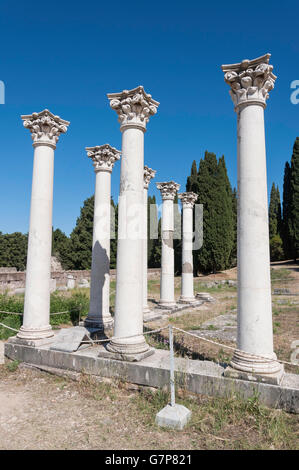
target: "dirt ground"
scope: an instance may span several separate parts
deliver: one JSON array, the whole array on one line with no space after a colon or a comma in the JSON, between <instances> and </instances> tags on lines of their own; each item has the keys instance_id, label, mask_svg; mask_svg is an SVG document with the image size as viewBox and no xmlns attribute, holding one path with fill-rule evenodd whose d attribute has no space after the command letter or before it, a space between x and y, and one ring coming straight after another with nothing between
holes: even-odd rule
<instances>
[{"instance_id":1,"label":"dirt ground","mask_svg":"<svg viewBox=\"0 0 299 470\"><path fill-rule=\"evenodd\" d=\"M119 382L103 383L96 383L88 376L80 375L79 380L74 381L27 368L10 362L0 366L0 449L61 449L135 450L142 449L159 450L197 449L298 449L299 418L295 415L290 415L279 410L270 410L261 406L253 399L247 402L241 402L235 397L229 400L187 395L182 390L176 399L192 411L192 419L183 431L161 429L155 425L155 415L168 401L168 393L161 391L156 392Z\"/></svg>"}]
</instances>

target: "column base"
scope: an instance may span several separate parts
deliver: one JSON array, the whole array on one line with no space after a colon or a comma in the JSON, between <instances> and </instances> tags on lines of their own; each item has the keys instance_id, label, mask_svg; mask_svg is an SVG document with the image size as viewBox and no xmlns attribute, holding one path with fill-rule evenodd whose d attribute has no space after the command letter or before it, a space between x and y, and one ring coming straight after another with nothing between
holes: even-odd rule
<instances>
[{"instance_id":1,"label":"column base","mask_svg":"<svg viewBox=\"0 0 299 470\"><path fill-rule=\"evenodd\" d=\"M54 335L51 325L47 325L47 326L39 328L30 328L22 326L16 336L16 338L27 341L31 341L42 340L53 337Z\"/></svg>"},{"instance_id":2,"label":"column base","mask_svg":"<svg viewBox=\"0 0 299 470\"><path fill-rule=\"evenodd\" d=\"M148 305L144 305L143 308L143 314L147 314L151 312L151 311Z\"/></svg>"},{"instance_id":3,"label":"column base","mask_svg":"<svg viewBox=\"0 0 299 470\"><path fill-rule=\"evenodd\" d=\"M87 317L84 321L84 326L85 326L89 328L94 328L100 330L108 329L112 329L114 322L114 321L110 313L103 316L103 318L99 318L99 316L87 316Z\"/></svg>"},{"instance_id":4,"label":"column base","mask_svg":"<svg viewBox=\"0 0 299 470\"><path fill-rule=\"evenodd\" d=\"M160 300L157 306L159 308L168 309L172 309L177 307L177 303L174 301L172 301Z\"/></svg>"},{"instance_id":5,"label":"column base","mask_svg":"<svg viewBox=\"0 0 299 470\"><path fill-rule=\"evenodd\" d=\"M119 338L112 338L110 342L107 344L106 349L111 353L121 356L131 357L140 355L147 353L150 349L149 345L146 342L143 335L132 338L125 339ZM130 360L128 359L120 359L123 360ZM137 360L136 358L132 361Z\"/></svg>"},{"instance_id":6,"label":"column base","mask_svg":"<svg viewBox=\"0 0 299 470\"><path fill-rule=\"evenodd\" d=\"M225 369L224 375L228 377L258 382L268 383L276 385L280 384L284 375L284 366L278 362L274 353L272 357L269 356L269 360L250 354L239 350L235 350L234 355L231 361L230 366Z\"/></svg>"},{"instance_id":7,"label":"column base","mask_svg":"<svg viewBox=\"0 0 299 470\"><path fill-rule=\"evenodd\" d=\"M148 347L148 350L140 353L124 353L118 352L113 348L109 349L110 343L106 346L106 350L103 346L98 355L98 357L106 358L109 359L113 359L121 361L134 362L138 362L154 354L155 350L152 348Z\"/></svg>"},{"instance_id":8,"label":"column base","mask_svg":"<svg viewBox=\"0 0 299 470\"><path fill-rule=\"evenodd\" d=\"M197 301L195 297L196 296L190 297L180 296L179 301L177 302L182 303L188 303L186 304L192 303Z\"/></svg>"}]
</instances>

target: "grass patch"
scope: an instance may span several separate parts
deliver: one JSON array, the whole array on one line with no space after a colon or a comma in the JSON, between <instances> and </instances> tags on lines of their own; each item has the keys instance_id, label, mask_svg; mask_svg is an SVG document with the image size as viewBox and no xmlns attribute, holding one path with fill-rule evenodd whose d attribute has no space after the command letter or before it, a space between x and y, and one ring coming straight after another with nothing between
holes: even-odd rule
<instances>
[{"instance_id":1,"label":"grass patch","mask_svg":"<svg viewBox=\"0 0 299 470\"><path fill-rule=\"evenodd\" d=\"M285 280L289 279L291 276L291 271L283 268L279 269L277 269L271 268L271 279L272 281Z\"/></svg>"}]
</instances>

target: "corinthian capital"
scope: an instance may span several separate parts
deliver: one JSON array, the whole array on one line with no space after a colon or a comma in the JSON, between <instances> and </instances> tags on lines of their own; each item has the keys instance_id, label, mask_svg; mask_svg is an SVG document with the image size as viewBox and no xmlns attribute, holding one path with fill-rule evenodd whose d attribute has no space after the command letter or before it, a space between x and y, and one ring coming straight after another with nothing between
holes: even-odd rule
<instances>
[{"instance_id":1,"label":"corinthian capital","mask_svg":"<svg viewBox=\"0 0 299 470\"><path fill-rule=\"evenodd\" d=\"M144 168L144 189L148 189L151 179L155 177L156 171L157 170L154 170L145 165Z\"/></svg>"},{"instance_id":2,"label":"corinthian capital","mask_svg":"<svg viewBox=\"0 0 299 470\"><path fill-rule=\"evenodd\" d=\"M45 109L39 113L32 113L32 115L22 115L21 118L23 122L24 127L30 130L33 141L33 146L40 145L46 145L50 146L55 149L56 148L56 144L59 139L60 134L66 132L70 122L66 121L62 119L58 116L53 115L49 110Z\"/></svg>"},{"instance_id":3,"label":"corinthian capital","mask_svg":"<svg viewBox=\"0 0 299 470\"><path fill-rule=\"evenodd\" d=\"M86 147L87 156L92 159L95 172L102 171L108 171L111 173L115 162L120 159L121 152L107 144L99 146L91 147Z\"/></svg>"},{"instance_id":4,"label":"corinthian capital","mask_svg":"<svg viewBox=\"0 0 299 470\"><path fill-rule=\"evenodd\" d=\"M111 93L106 95L110 101L110 106L118 113L118 120L121 125L121 130L128 126L141 128L144 132L146 129L146 125L150 117L155 114L160 103L152 99L151 95L145 92L143 86L138 86L137 88L130 90L125 90L119 93Z\"/></svg>"},{"instance_id":5,"label":"corinthian capital","mask_svg":"<svg viewBox=\"0 0 299 470\"><path fill-rule=\"evenodd\" d=\"M179 189L180 187L181 186L173 181L169 181L171 182L164 182L156 183L156 187L160 190L161 194L163 200L174 200L176 193Z\"/></svg>"},{"instance_id":6,"label":"corinthian capital","mask_svg":"<svg viewBox=\"0 0 299 470\"><path fill-rule=\"evenodd\" d=\"M181 201L184 206L188 207L193 208L193 207L195 203L198 198L198 196L196 193L192 192L185 192L180 194L179 193L178 197Z\"/></svg>"},{"instance_id":7,"label":"corinthian capital","mask_svg":"<svg viewBox=\"0 0 299 470\"><path fill-rule=\"evenodd\" d=\"M237 107L243 104L260 104L265 107L266 105L266 101L269 97L269 92L274 88L274 84L277 77L272 72L273 66L268 64L271 54L268 54L252 60L244 60L240 63L228 65L222 65L222 69L224 73L224 81L231 87L230 94L236 108Z\"/></svg>"}]
</instances>

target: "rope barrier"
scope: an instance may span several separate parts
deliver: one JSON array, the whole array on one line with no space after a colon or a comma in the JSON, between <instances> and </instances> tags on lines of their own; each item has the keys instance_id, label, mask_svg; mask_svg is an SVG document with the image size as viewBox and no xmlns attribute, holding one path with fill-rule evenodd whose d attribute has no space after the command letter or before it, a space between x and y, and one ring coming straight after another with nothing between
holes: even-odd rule
<instances>
[{"instance_id":1,"label":"rope barrier","mask_svg":"<svg viewBox=\"0 0 299 470\"><path fill-rule=\"evenodd\" d=\"M4 311L0 310L0 313L7 314L18 315L23 316L23 313L18 312L14 312ZM54 315L70 313L69 311L64 311L60 312L53 312L55 313L50 312L50 315Z\"/></svg>"},{"instance_id":2,"label":"rope barrier","mask_svg":"<svg viewBox=\"0 0 299 470\"><path fill-rule=\"evenodd\" d=\"M217 345L222 347L225 348L235 351L236 348L216 342L212 340L191 333L176 327L173 327L174 330L177 330L183 333L196 338L196 339L200 339ZM274 360L263 356L257 355L243 351L239 349L237 350L247 355L249 355L253 358L267 360L265 361L271 362ZM276 359L280 363L289 365L294 366L298 366L297 364L289 362Z\"/></svg>"},{"instance_id":3,"label":"rope barrier","mask_svg":"<svg viewBox=\"0 0 299 470\"><path fill-rule=\"evenodd\" d=\"M196 335L192 333L186 331L180 328L172 326L173 330L175 330L199 340L202 340L230 350L235 351L236 348L220 343L204 337ZM89 337L89 341L82 341L82 344L99 344L111 341L111 340L124 339L128 339L140 336L140 334L135 334L135 335L107 338L99 340L94 340ZM257 355L240 350L237 350L251 356L252 358L261 359L270 362L274 360L263 356ZM164 330L169 329L169 325L157 329L143 332L143 335L153 334L154 333L158 333ZM298 364L293 363L285 361L279 359L275 359L280 363L292 366L298 366ZM20 330L15 329L4 324L0 322L0 325L4 327L13 331L17 332ZM60 313L66 313L65 311Z\"/></svg>"},{"instance_id":4,"label":"rope barrier","mask_svg":"<svg viewBox=\"0 0 299 470\"><path fill-rule=\"evenodd\" d=\"M19 332L19 330L15 329L4 324L0 322L0 325L3 326L3 327L16 332Z\"/></svg>"}]
</instances>

